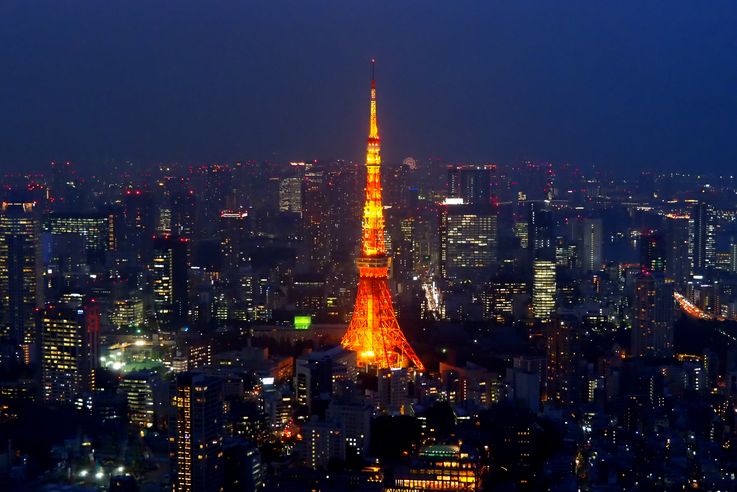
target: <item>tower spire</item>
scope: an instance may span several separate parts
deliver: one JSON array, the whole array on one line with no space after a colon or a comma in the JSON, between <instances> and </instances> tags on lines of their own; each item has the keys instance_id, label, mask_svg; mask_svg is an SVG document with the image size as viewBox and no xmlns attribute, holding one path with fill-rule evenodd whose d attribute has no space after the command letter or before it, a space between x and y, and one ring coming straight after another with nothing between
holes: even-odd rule
<instances>
[{"instance_id":1,"label":"tower spire","mask_svg":"<svg viewBox=\"0 0 737 492\"><path fill-rule=\"evenodd\" d=\"M355 306L351 321L341 343L347 349L356 351L359 365L386 368L404 367L412 365L421 371L424 367L402 332L397 321L388 284L389 261L384 241L384 227L381 176L380 140L378 131L375 68L375 60L371 59L372 73L370 107L370 126L367 144L365 201L362 225L362 244L361 255L356 261L359 271L359 280Z\"/></svg>"}]
</instances>

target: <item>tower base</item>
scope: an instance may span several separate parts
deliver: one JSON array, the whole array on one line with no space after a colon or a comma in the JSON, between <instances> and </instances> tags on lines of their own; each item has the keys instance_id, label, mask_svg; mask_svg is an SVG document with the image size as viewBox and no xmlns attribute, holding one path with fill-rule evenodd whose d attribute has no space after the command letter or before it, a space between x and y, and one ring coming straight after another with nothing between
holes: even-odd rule
<instances>
[{"instance_id":1,"label":"tower base","mask_svg":"<svg viewBox=\"0 0 737 492\"><path fill-rule=\"evenodd\" d=\"M424 367L403 334L396 318L385 273L387 268L383 265L362 265L358 260L361 271L353 316L341 343L343 347L356 352L359 367L374 366L380 368L398 368L412 366L421 371Z\"/></svg>"}]
</instances>

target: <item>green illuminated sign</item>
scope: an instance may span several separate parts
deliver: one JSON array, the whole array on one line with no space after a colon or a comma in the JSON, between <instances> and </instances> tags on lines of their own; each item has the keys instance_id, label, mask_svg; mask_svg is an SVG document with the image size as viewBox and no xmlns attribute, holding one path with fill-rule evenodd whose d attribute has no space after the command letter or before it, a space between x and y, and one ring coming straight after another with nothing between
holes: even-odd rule
<instances>
[{"instance_id":1,"label":"green illuminated sign","mask_svg":"<svg viewBox=\"0 0 737 492\"><path fill-rule=\"evenodd\" d=\"M301 330L305 330L309 328L312 324L312 320L310 315L295 315L294 318L294 325L295 329Z\"/></svg>"}]
</instances>

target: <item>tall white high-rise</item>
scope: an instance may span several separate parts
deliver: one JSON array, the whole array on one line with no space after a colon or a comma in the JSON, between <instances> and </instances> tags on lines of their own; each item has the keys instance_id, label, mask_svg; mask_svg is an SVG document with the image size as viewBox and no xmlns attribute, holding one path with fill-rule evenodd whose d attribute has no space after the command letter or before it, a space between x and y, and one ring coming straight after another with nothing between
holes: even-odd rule
<instances>
[{"instance_id":1,"label":"tall white high-rise","mask_svg":"<svg viewBox=\"0 0 737 492\"><path fill-rule=\"evenodd\" d=\"M556 285L556 267L555 262L548 260L536 260L533 264L532 314L535 318L542 319L548 319L555 309Z\"/></svg>"}]
</instances>

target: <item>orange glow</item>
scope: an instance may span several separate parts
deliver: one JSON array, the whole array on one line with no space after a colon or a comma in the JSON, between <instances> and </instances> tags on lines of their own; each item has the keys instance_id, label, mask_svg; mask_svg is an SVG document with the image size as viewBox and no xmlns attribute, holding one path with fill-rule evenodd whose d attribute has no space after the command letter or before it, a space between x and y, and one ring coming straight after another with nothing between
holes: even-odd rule
<instances>
[{"instance_id":1,"label":"orange glow","mask_svg":"<svg viewBox=\"0 0 737 492\"><path fill-rule=\"evenodd\" d=\"M362 255L356 261L359 271L359 283L353 316L341 343L345 348L356 352L359 366L370 365L383 368L406 367L412 365L422 371L424 367L403 334L396 318L388 285L389 259L386 255L384 239L384 223L382 198L380 145L377 118L376 84L372 75L370 110L370 124L367 148L365 201L362 226ZM372 59L372 74L374 61Z\"/></svg>"}]
</instances>

